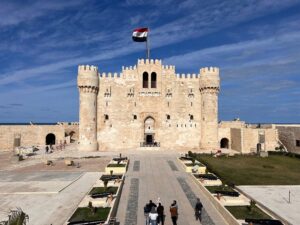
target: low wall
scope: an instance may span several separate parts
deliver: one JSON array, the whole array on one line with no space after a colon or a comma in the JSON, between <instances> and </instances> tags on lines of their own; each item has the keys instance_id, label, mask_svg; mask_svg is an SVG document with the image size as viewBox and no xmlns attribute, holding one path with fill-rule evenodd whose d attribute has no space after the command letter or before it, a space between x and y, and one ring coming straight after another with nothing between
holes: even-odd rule
<instances>
[{"instance_id":1,"label":"low wall","mask_svg":"<svg viewBox=\"0 0 300 225\"><path fill-rule=\"evenodd\" d=\"M209 191L199 182L198 181L193 175L191 175L204 194L210 201L218 211L221 214L228 224L233 225L240 225L240 224L234 216L220 203L217 199L213 197Z\"/></svg>"}]
</instances>

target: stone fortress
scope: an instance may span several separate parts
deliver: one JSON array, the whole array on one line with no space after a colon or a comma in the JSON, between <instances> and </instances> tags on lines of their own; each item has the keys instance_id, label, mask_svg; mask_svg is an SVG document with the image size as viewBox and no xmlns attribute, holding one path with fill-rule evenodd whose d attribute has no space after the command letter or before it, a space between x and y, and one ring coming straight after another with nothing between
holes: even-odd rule
<instances>
[{"instance_id":1,"label":"stone fortress","mask_svg":"<svg viewBox=\"0 0 300 225\"><path fill-rule=\"evenodd\" d=\"M49 124L0 124L0 151L7 150L11 151L17 147L38 145L43 146L51 144L58 145L64 142L73 143L73 148L77 148L83 151L109 151L153 149L187 151L210 151L225 148L231 149L244 153L256 152L258 144L262 150L273 150L281 145L287 147L289 151L300 152L300 125L269 124L248 124L240 120L218 122L218 96L220 89L220 82L219 69L215 67L208 67L200 69L198 74L176 74L174 65L163 65L161 60L149 60L139 59L136 66L123 67L120 74L100 73L97 67L87 65L78 67L78 85L80 100L80 122Z\"/></svg>"},{"instance_id":2,"label":"stone fortress","mask_svg":"<svg viewBox=\"0 0 300 225\"><path fill-rule=\"evenodd\" d=\"M272 128L260 129L249 128L242 122L218 123L218 96L220 89L220 83L219 68L213 67L200 69L199 74L176 74L174 65L163 65L161 60L139 59L136 66L123 68L121 74L104 73L100 74L97 67L85 65L78 66L78 85L80 97L79 149L87 151L123 149L158 148L188 151L207 150L215 150L221 147L233 149L244 152L256 151L257 144L261 144L262 149L268 150L275 149L279 144L277 130Z\"/></svg>"}]
</instances>

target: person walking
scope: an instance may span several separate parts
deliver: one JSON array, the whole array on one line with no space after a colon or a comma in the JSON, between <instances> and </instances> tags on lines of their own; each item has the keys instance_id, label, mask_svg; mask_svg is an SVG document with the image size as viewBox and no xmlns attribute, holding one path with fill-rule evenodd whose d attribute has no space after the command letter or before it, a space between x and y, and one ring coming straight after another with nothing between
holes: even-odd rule
<instances>
[{"instance_id":1,"label":"person walking","mask_svg":"<svg viewBox=\"0 0 300 225\"><path fill-rule=\"evenodd\" d=\"M197 201L195 207L195 212L196 222L198 219L201 223L202 217L202 210L203 206L199 198L197 198Z\"/></svg>"},{"instance_id":2,"label":"person walking","mask_svg":"<svg viewBox=\"0 0 300 225\"><path fill-rule=\"evenodd\" d=\"M157 219L158 224L164 225L164 221L165 217L164 212L164 208L162 204L160 203L158 203L157 211L158 215L158 221Z\"/></svg>"},{"instance_id":3,"label":"person walking","mask_svg":"<svg viewBox=\"0 0 300 225\"><path fill-rule=\"evenodd\" d=\"M158 212L157 214L155 207L152 207L151 212L149 214L149 219L150 225L157 225Z\"/></svg>"},{"instance_id":4,"label":"person walking","mask_svg":"<svg viewBox=\"0 0 300 225\"><path fill-rule=\"evenodd\" d=\"M178 208L176 200L174 200L170 207L171 218L173 225L177 225L178 213Z\"/></svg>"},{"instance_id":5,"label":"person walking","mask_svg":"<svg viewBox=\"0 0 300 225\"><path fill-rule=\"evenodd\" d=\"M151 206L149 206L148 202L144 207L144 211L145 221L145 225L149 225L149 214L151 210Z\"/></svg>"}]
</instances>

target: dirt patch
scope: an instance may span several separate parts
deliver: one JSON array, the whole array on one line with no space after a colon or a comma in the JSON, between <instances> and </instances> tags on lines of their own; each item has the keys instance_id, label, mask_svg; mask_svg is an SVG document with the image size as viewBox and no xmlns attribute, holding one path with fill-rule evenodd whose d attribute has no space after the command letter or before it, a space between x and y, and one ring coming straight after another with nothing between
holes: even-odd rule
<instances>
[{"instance_id":1,"label":"dirt patch","mask_svg":"<svg viewBox=\"0 0 300 225\"><path fill-rule=\"evenodd\" d=\"M45 165L45 163L40 159L36 159L36 164L33 165L23 166L20 168L16 168L10 171L21 172L25 172L46 171L66 171L87 172L103 172L105 167L111 159L108 157L102 157L100 158L91 158L75 159L71 159L73 160L75 165L73 166L68 166L65 164L65 160L61 159L56 160L52 160L53 164L54 165Z\"/></svg>"}]
</instances>

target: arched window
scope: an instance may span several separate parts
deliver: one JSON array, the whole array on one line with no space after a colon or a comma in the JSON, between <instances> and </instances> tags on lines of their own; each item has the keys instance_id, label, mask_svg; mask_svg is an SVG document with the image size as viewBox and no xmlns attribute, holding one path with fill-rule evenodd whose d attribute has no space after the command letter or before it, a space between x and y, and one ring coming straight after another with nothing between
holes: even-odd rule
<instances>
[{"instance_id":1,"label":"arched window","mask_svg":"<svg viewBox=\"0 0 300 225\"><path fill-rule=\"evenodd\" d=\"M105 120L109 120L109 115L105 114Z\"/></svg>"},{"instance_id":2,"label":"arched window","mask_svg":"<svg viewBox=\"0 0 300 225\"><path fill-rule=\"evenodd\" d=\"M169 119L170 121L170 115L168 113L166 116L168 121Z\"/></svg>"},{"instance_id":3,"label":"arched window","mask_svg":"<svg viewBox=\"0 0 300 225\"><path fill-rule=\"evenodd\" d=\"M148 88L148 83L149 79L148 74L149 73L145 72L143 74L143 88Z\"/></svg>"},{"instance_id":4,"label":"arched window","mask_svg":"<svg viewBox=\"0 0 300 225\"><path fill-rule=\"evenodd\" d=\"M154 72L152 72L151 75L151 88L156 88L157 87L156 83L157 79L157 74Z\"/></svg>"},{"instance_id":5,"label":"arched window","mask_svg":"<svg viewBox=\"0 0 300 225\"><path fill-rule=\"evenodd\" d=\"M137 119L137 115L133 115L133 119L136 120Z\"/></svg>"},{"instance_id":6,"label":"arched window","mask_svg":"<svg viewBox=\"0 0 300 225\"><path fill-rule=\"evenodd\" d=\"M190 120L193 120L194 119L193 115L190 115Z\"/></svg>"}]
</instances>

